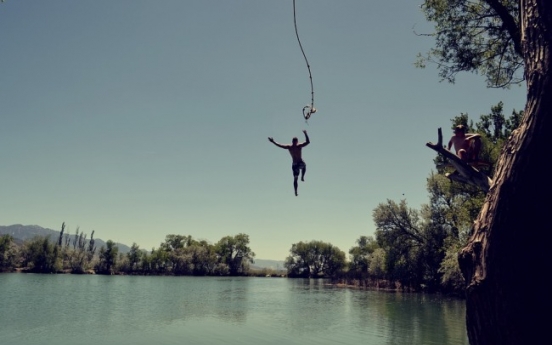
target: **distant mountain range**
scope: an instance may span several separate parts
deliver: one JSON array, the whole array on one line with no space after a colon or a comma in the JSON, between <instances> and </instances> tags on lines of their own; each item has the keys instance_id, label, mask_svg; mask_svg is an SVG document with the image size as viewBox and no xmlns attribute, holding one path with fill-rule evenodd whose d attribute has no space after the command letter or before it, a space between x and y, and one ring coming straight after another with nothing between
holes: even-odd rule
<instances>
[{"instance_id":1,"label":"distant mountain range","mask_svg":"<svg viewBox=\"0 0 552 345\"><path fill-rule=\"evenodd\" d=\"M15 225L4 226L0 226L0 235L9 234L15 239L16 243L21 244L25 241L31 239L36 236L44 237L49 236L52 241L57 241L60 235L60 231L45 228L35 225L29 225L13 224ZM266 268L276 270L284 270L284 261L272 260L255 259L255 263L251 265L254 268L260 268L258 269ZM117 243L120 253L127 253L131 250L129 246L121 243ZM105 242L102 239L94 238L96 248L99 250L102 246L106 246ZM69 233L71 242L75 237L75 232L71 233L66 229L64 233L64 236ZM90 238L90 233L85 233L88 241Z\"/></svg>"},{"instance_id":2,"label":"distant mountain range","mask_svg":"<svg viewBox=\"0 0 552 345\"><path fill-rule=\"evenodd\" d=\"M44 237L49 236L51 241L57 242L60 234L60 231L45 228L35 225L27 225L15 224L8 226L0 226L0 235L9 234L20 244L24 241L31 239L36 236ZM130 247L124 244L116 243L120 253L126 253L130 251ZM96 248L99 250L102 246L106 246L106 243L102 239L94 238ZM72 242L75 237L75 233L71 233L66 229L64 233L64 239L67 233ZM90 238L90 233L84 233L87 234L87 242Z\"/></svg>"}]
</instances>

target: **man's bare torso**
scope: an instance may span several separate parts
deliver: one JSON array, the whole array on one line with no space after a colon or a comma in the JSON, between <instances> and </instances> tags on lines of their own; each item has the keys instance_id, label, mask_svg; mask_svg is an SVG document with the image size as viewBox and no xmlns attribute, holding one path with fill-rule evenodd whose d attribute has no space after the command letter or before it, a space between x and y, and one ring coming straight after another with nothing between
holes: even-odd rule
<instances>
[{"instance_id":1,"label":"man's bare torso","mask_svg":"<svg viewBox=\"0 0 552 345\"><path fill-rule=\"evenodd\" d=\"M450 141L451 141L456 152L457 154L458 152L458 151L462 149L467 150L469 146L469 140L470 139L466 140L466 136L453 136Z\"/></svg>"},{"instance_id":2,"label":"man's bare torso","mask_svg":"<svg viewBox=\"0 0 552 345\"><path fill-rule=\"evenodd\" d=\"M300 145L289 145L288 150L289 151L291 156L294 163L301 162L302 160L302 146Z\"/></svg>"}]
</instances>

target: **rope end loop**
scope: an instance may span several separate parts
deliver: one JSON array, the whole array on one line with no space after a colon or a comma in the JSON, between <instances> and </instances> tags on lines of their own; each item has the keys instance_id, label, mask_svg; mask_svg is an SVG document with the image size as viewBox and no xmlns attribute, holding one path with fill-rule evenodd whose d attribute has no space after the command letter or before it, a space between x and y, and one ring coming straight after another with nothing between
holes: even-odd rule
<instances>
[{"instance_id":1,"label":"rope end loop","mask_svg":"<svg viewBox=\"0 0 552 345\"><path fill-rule=\"evenodd\" d=\"M316 113L317 110L312 105L308 105L303 108L303 115L306 121L307 120L311 117L312 114Z\"/></svg>"}]
</instances>

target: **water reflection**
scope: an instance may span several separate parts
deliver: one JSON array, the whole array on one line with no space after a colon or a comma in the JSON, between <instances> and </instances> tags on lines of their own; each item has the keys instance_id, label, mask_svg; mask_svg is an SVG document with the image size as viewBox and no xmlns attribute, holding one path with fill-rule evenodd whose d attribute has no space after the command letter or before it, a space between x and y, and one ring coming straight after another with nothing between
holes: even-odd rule
<instances>
[{"instance_id":1,"label":"water reflection","mask_svg":"<svg viewBox=\"0 0 552 345\"><path fill-rule=\"evenodd\" d=\"M376 336L386 339L386 344L467 344L464 322L465 309L462 301L451 299L445 299L439 296L407 293L364 291L353 291L351 300L352 306L351 311L353 322L357 323L357 328L373 329Z\"/></svg>"},{"instance_id":2,"label":"water reflection","mask_svg":"<svg viewBox=\"0 0 552 345\"><path fill-rule=\"evenodd\" d=\"M312 333L326 332L339 326L342 315L342 306L346 305L347 296L347 290L328 286L326 281L322 280L304 279L299 279L291 282L290 290L286 297L284 304L288 306L282 318L282 320L293 334Z\"/></svg>"}]
</instances>

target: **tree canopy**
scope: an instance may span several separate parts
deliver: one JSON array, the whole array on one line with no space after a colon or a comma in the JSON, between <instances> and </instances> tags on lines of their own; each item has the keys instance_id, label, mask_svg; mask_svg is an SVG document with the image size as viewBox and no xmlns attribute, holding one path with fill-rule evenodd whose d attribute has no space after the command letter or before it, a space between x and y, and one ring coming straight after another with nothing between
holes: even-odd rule
<instances>
[{"instance_id":1,"label":"tree canopy","mask_svg":"<svg viewBox=\"0 0 552 345\"><path fill-rule=\"evenodd\" d=\"M286 259L284 265L288 271L288 276L293 277L304 277L308 278L329 277L334 277L344 269L346 265L346 258L345 253L333 245L322 241L301 242L291 245L290 254Z\"/></svg>"},{"instance_id":2,"label":"tree canopy","mask_svg":"<svg viewBox=\"0 0 552 345\"><path fill-rule=\"evenodd\" d=\"M441 78L450 82L454 82L457 74L461 72L473 72L485 76L488 87L507 87L513 84L520 84L524 79L523 69L524 65L521 47L521 35L519 17L519 1L515 0L426 0L421 7L428 21L435 24L435 31L426 35L435 37L435 46L425 55L419 54L417 65L423 68L429 61L437 64Z\"/></svg>"}]
</instances>

